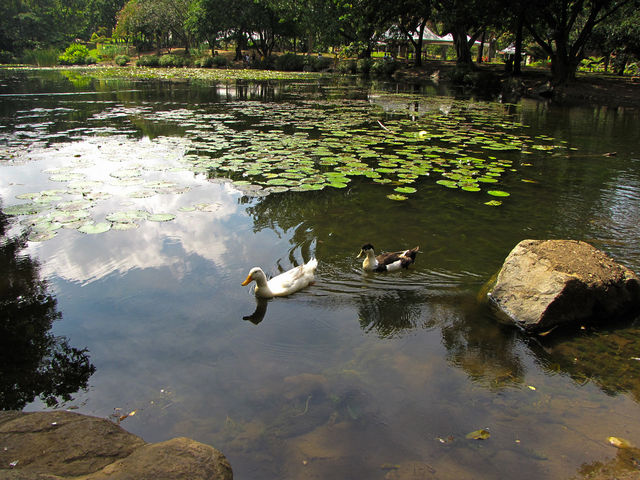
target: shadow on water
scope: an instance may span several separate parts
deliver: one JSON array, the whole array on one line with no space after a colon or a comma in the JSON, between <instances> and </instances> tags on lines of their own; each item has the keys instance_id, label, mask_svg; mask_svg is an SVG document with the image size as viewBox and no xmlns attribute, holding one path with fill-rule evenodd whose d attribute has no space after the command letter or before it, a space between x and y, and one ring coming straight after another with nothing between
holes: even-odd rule
<instances>
[{"instance_id":1,"label":"shadow on water","mask_svg":"<svg viewBox=\"0 0 640 480\"><path fill-rule=\"evenodd\" d=\"M38 397L50 407L56 406L61 401L69 401L78 390L87 388L89 378L95 371L95 367L91 364L88 350L72 347L66 338L56 337L50 332L53 322L61 318L61 313L57 310L55 297L49 293L47 283L40 278L38 262L20 253L27 245L26 234L11 238L5 236L8 225L7 217L0 210L0 270L2 274L0 281L0 375L0 410L20 410Z\"/></svg>"},{"instance_id":2,"label":"shadow on water","mask_svg":"<svg viewBox=\"0 0 640 480\"><path fill-rule=\"evenodd\" d=\"M562 332L549 338L528 338L528 345L542 367L549 372L568 374L577 384L582 385L590 382L596 385L609 396L627 392L632 395L636 402L640 402L640 318L623 320L603 327L584 326L577 331Z\"/></svg>"}]
</instances>

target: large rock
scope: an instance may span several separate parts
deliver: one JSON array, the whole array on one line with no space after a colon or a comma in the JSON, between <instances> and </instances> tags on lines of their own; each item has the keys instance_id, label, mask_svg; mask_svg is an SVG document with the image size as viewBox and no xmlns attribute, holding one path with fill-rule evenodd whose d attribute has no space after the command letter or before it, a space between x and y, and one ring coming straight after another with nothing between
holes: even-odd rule
<instances>
[{"instance_id":1,"label":"large rock","mask_svg":"<svg viewBox=\"0 0 640 480\"><path fill-rule=\"evenodd\" d=\"M176 438L165 442L150 444L107 420L68 412L0 412L0 478L14 480L76 479L89 480L123 480L127 479L146 480L175 480L179 479L200 480L231 480L233 476L229 463L219 451L207 445L185 438Z\"/></svg>"},{"instance_id":2,"label":"large rock","mask_svg":"<svg viewBox=\"0 0 640 480\"><path fill-rule=\"evenodd\" d=\"M495 284L488 294L490 302L506 317L527 331L542 332L557 326L588 321L602 321L620 318L640 311L640 281L633 271L617 263L601 251L584 242L569 240L523 240L510 252L499 273Z\"/></svg>"}]
</instances>

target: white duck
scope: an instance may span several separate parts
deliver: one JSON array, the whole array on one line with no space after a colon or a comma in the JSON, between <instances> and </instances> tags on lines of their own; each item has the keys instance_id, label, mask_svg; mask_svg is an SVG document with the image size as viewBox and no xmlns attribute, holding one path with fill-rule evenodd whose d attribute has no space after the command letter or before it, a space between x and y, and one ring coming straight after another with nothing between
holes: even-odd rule
<instances>
[{"instance_id":1,"label":"white duck","mask_svg":"<svg viewBox=\"0 0 640 480\"><path fill-rule=\"evenodd\" d=\"M246 278L242 283L243 287L247 285L252 281L256 281L255 294L257 297L269 298L289 295L305 287L314 282L314 274L318 263L316 259L312 258L309 262L294 268L274 277L267 281L267 277L261 268L257 267L252 268Z\"/></svg>"}]
</instances>

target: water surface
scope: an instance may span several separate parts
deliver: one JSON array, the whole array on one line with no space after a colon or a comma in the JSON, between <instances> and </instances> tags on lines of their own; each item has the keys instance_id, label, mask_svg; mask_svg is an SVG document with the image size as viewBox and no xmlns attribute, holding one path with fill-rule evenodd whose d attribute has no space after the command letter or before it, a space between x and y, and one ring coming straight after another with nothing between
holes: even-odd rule
<instances>
[{"instance_id":1,"label":"water surface","mask_svg":"<svg viewBox=\"0 0 640 480\"><path fill-rule=\"evenodd\" d=\"M446 95L441 87L423 88L328 79L291 82L229 83L99 80L75 74L4 72L0 86L0 192L3 212L20 205L39 205L30 215L11 215L5 239L31 228L31 238L18 255L36 262L61 315L50 332L85 353L95 369L86 386L57 407L117 420L128 430L152 442L183 435L214 445L228 457L238 479L310 478L505 478L516 473L525 479L570 477L586 463L616 457L606 437L618 436L640 445L638 327L628 322L611 331L586 329L572 340L542 343L496 321L476 297L515 244L524 238L569 238L587 241L640 272L640 157L636 142L640 119L637 111L596 108L564 108L530 101L507 105ZM260 303L240 283L253 265L272 275L314 257L320 261L315 285L290 297ZM381 251L421 246L421 252L411 269L392 275L363 275L355 256L366 241ZM436 183L467 176L487 178L490 171L497 180L466 191ZM87 234L77 230L85 224L109 224L105 233ZM487 139L517 143L517 148L487 149ZM491 432L487 440L469 440L466 435L482 428ZM26 410L48 409L41 398L27 403ZM124 212L145 212L124 221L109 220ZM389 199L406 186L416 189L400 200ZM428 159L428 171L402 170L411 161L423 168ZM509 193L496 198L489 190Z\"/></svg>"}]
</instances>

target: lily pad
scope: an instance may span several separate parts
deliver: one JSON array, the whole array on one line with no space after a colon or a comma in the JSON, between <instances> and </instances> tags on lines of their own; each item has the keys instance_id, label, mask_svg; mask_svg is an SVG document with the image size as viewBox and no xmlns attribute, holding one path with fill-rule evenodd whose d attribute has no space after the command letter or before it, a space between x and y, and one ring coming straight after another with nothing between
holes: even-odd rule
<instances>
[{"instance_id":1,"label":"lily pad","mask_svg":"<svg viewBox=\"0 0 640 480\"><path fill-rule=\"evenodd\" d=\"M458 184L456 181L450 180L438 180L436 183L445 187L455 189L453 188L458 188Z\"/></svg>"},{"instance_id":2,"label":"lily pad","mask_svg":"<svg viewBox=\"0 0 640 480\"><path fill-rule=\"evenodd\" d=\"M77 230L83 233L88 234L96 234L103 233L111 229L112 224L109 222L100 222L98 223L88 223L78 228Z\"/></svg>"},{"instance_id":3,"label":"lily pad","mask_svg":"<svg viewBox=\"0 0 640 480\"><path fill-rule=\"evenodd\" d=\"M408 193L406 194L414 193L418 190L417 189L412 187L398 187L394 189L396 192L403 193Z\"/></svg>"},{"instance_id":4,"label":"lily pad","mask_svg":"<svg viewBox=\"0 0 640 480\"><path fill-rule=\"evenodd\" d=\"M168 213L155 213L157 214L152 214L148 215L147 220L157 222L165 222L174 220L176 218L175 215Z\"/></svg>"},{"instance_id":5,"label":"lily pad","mask_svg":"<svg viewBox=\"0 0 640 480\"><path fill-rule=\"evenodd\" d=\"M387 195L387 199L388 198L395 201L403 201L408 199L409 198L404 195L396 194L391 194Z\"/></svg>"},{"instance_id":6,"label":"lily pad","mask_svg":"<svg viewBox=\"0 0 640 480\"><path fill-rule=\"evenodd\" d=\"M4 213L10 216L29 215L33 215L39 213L46 208L40 204L29 203L31 204L21 204L7 207L4 209Z\"/></svg>"},{"instance_id":7,"label":"lily pad","mask_svg":"<svg viewBox=\"0 0 640 480\"><path fill-rule=\"evenodd\" d=\"M130 210L132 211L115 212L106 216L106 220L111 222L122 223L131 223L139 220L143 220L147 218L148 214L146 211L140 210Z\"/></svg>"},{"instance_id":8,"label":"lily pad","mask_svg":"<svg viewBox=\"0 0 640 480\"><path fill-rule=\"evenodd\" d=\"M28 236L28 240L34 242L42 242L48 240L49 240L55 237L57 233L56 231L41 231L39 232L31 232Z\"/></svg>"},{"instance_id":9,"label":"lily pad","mask_svg":"<svg viewBox=\"0 0 640 480\"><path fill-rule=\"evenodd\" d=\"M486 192L488 193L488 194L493 196L500 197L507 197L511 195L507 192L498 190L491 190Z\"/></svg>"}]
</instances>

